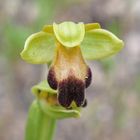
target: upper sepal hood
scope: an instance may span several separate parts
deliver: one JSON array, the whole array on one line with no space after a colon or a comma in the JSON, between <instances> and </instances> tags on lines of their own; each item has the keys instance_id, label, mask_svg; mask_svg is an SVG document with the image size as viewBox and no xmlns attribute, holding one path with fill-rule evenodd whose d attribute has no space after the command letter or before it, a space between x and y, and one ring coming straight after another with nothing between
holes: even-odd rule
<instances>
[{"instance_id":1,"label":"upper sepal hood","mask_svg":"<svg viewBox=\"0 0 140 140\"><path fill-rule=\"evenodd\" d=\"M58 24L54 23L53 26L54 33L57 39L63 46L68 47L74 47L80 45L84 38L85 32L85 28L83 23L80 23L76 24L73 22L64 22L60 24Z\"/></svg>"}]
</instances>

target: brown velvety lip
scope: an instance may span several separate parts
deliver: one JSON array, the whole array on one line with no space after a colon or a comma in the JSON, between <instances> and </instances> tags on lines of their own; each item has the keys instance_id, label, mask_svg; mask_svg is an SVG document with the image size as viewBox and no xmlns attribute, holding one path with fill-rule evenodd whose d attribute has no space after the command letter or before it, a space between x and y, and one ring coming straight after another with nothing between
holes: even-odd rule
<instances>
[{"instance_id":1,"label":"brown velvety lip","mask_svg":"<svg viewBox=\"0 0 140 140\"><path fill-rule=\"evenodd\" d=\"M68 78L63 80L59 82L58 91L58 100L61 105L65 107L69 107L71 104L73 100L76 104L78 108L79 107L83 104L85 97L84 91L85 89L85 85L83 81L73 76L69 76Z\"/></svg>"},{"instance_id":2,"label":"brown velvety lip","mask_svg":"<svg viewBox=\"0 0 140 140\"><path fill-rule=\"evenodd\" d=\"M87 69L87 75L85 79L85 81L81 79L79 79L73 75L71 74L69 74L67 78L60 81L59 82L56 80L54 68L52 67L51 67L48 74L48 82L51 88L56 89L58 89L58 101L61 106L62 104L62 106L67 108L71 106L72 101L74 101L76 103L77 107L86 106L83 104L87 104L85 102L85 88L87 88L90 84L92 79L92 75L91 71L89 67Z\"/></svg>"},{"instance_id":3,"label":"brown velvety lip","mask_svg":"<svg viewBox=\"0 0 140 140\"><path fill-rule=\"evenodd\" d=\"M47 79L50 86L52 88L56 90L58 90L58 100L59 104L66 108L71 107L73 100L77 107L81 107L84 104L85 100L85 88L86 88L91 84L92 76L91 70L85 62L83 57L79 46L78 46L71 48L67 48L58 43L57 45L58 45L56 49L56 53L54 57L54 59L51 65L49 70Z\"/></svg>"}]
</instances>

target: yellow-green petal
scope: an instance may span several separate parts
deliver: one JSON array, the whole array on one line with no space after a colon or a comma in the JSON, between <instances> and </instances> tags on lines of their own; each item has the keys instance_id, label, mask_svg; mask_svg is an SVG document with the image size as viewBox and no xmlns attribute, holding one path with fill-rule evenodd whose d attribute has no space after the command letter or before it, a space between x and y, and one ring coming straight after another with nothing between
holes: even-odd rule
<instances>
[{"instance_id":1,"label":"yellow-green petal","mask_svg":"<svg viewBox=\"0 0 140 140\"><path fill-rule=\"evenodd\" d=\"M21 55L22 59L30 63L35 64L41 64L48 63L53 60L52 59L54 55L55 46L54 41L55 39L53 35L42 31L34 34L33 34L27 38L23 51L22 50Z\"/></svg>"},{"instance_id":2,"label":"yellow-green petal","mask_svg":"<svg viewBox=\"0 0 140 140\"><path fill-rule=\"evenodd\" d=\"M85 31L93 30L96 29L100 29L101 27L99 23L87 23L89 24L85 24Z\"/></svg>"},{"instance_id":3,"label":"yellow-green petal","mask_svg":"<svg viewBox=\"0 0 140 140\"><path fill-rule=\"evenodd\" d=\"M53 26L51 25L45 25L42 30L43 31L48 33L52 33L53 35Z\"/></svg>"},{"instance_id":4,"label":"yellow-green petal","mask_svg":"<svg viewBox=\"0 0 140 140\"><path fill-rule=\"evenodd\" d=\"M117 53L123 48L124 44L122 40L121 40L112 33L106 30L102 29L97 29L93 30L86 32L85 37L81 45L82 53L85 59L93 60L97 59L101 59Z\"/></svg>"},{"instance_id":5,"label":"yellow-green petal","mask_svg":"<svg viewBox=\"0 0 140 140\"><path fill-rule=\"evenodd\" d=\"M60 43L66 47L74 47L80 45L84 38L85 32L85 27L83 23L79 23L77 24L73 22L62 22L64 23L58 24L54 23L53 26L54 33L57 39Z\"/></svg>"}]
</instances>

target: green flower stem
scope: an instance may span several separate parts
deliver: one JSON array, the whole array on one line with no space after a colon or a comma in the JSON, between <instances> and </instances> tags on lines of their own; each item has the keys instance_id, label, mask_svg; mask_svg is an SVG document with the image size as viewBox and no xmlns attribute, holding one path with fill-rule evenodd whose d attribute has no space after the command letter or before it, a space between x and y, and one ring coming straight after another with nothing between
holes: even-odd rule
<instances>
[{"instance_id":1,"label":"green flower stem","mask_svg":"<svg viewBox=\"0 0 140 140\"><path fill-rule=\"evenodd\" d=\"M43 124L41 128L42 131L41 131L39 140L52 140L53 139L54 129L56 124L56 120L52 118L47 115L45 115L45 117L43 119Z\"/></svg>"},{"instance_id":2,"label":"green flower stem","mask_svg":"<svg viewBox=\"0 0 140 140\"><path fill-rule=\"evenodd\" d=\"M29 115L28 117L26 129L25 140L52 140L53 138L54 131L56 124L56 120L45 114L44 114L40 108L40 107L37 100L35 100L31 106L29 111Z\"/></svg>"}]
</instances>

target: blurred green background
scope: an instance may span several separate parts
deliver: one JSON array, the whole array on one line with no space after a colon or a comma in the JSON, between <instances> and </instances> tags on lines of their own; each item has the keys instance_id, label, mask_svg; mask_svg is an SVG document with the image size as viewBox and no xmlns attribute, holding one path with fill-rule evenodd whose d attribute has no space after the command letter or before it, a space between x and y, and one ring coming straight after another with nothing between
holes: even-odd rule
<instances>
[{"instance_id":1,"label":"blurred green background","mask_svg":"<svg viewBox=\"0 0 140 140\"><path fill-rule=\"evenodd\" d=\"M6 0L4 1L0 0L0 140L24 140L24 129L27 116L27 113L29 106L34 98L30 91L31 86L47 78L47 71L46 66L38 65L32 65L22 61L19 54L23 48L26 38L32 33L40 31L44 24L52 24L54 21L58 23L62 21L73 21L77 22L81 21L86 23L93 22L99 22L103 28L110 30L119 37L125 41L125 48L117 55L101 61L88 62L91 67L93 74L93 81L91 86L87 90L88 106L83 111L81 119L74 119L62 120L58 122L55 138L55 140L140 140L140 45L140 0L37 0Z\"/></svg>"}]
</instances>

